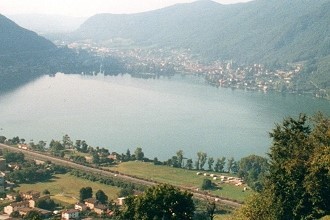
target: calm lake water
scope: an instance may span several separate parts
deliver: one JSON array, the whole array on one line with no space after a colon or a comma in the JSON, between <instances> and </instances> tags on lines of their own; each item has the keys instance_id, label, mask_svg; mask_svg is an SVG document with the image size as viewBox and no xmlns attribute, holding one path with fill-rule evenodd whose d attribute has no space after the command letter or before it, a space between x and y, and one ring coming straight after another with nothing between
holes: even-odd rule
<instances>
[{"instance_id":1,"label":"calm lake water","mask_svg":"<svg viewBox=\"0 0 330 220\"><path fill-rule=\"evenodd\" d=\"M274 93L250 92L212 87L203 83L203 79L177 76L170 79L141 79L133 78L127 75L119 76L89 76L57 74L53 77L45 76L14 91L4 94L0 94L0 134L10 138L16 136L37 142L44 139L48 144L51 139L61 140L64 134L68 134L72 140L85 140L91 146L105 147L112 151L123 153L129 148L133 154L136 147L141 147L147 157L165 160L174 155L182 148L186 157L195 159L197 151L202 151L215 158L225 156L237 159L252 154L256 154L264 156L267 152L271 142L268 135L276 123L280 123L286 116L296 116L301 112L312 114L320 110L330 115L330 105L328 101L295 95L285 95Z\"/></svg>"}]
</instances>

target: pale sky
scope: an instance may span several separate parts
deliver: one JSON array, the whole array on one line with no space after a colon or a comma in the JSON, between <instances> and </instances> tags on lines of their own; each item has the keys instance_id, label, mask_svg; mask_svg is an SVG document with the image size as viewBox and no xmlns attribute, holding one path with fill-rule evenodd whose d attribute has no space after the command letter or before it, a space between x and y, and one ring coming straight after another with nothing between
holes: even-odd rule
<instances>
[{"instance_id":1,"label":"pale sky","mask_svg":"<svg viewBox=\"0 0 330 220\"><path fill-rule=\"evenodd\" d=\"M172 5L178 3L186 3L195 1L193 0L0 0L0 14L8 15L19 14L29 14L31 13L46 14L63 15L79 17L88 17L98 13L114 13L118 14L123 13L133 13L151 10L161 8ZM223 4L235 4L233 3L252 1L250 0L213 0Z\"/></svg>"}]
</instances>

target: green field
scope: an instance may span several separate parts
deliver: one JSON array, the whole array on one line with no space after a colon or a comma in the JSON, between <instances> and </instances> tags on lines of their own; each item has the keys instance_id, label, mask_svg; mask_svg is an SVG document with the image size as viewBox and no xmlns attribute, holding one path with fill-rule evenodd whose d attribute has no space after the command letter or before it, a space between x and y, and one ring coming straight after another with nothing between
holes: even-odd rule
<instances>
[{"instance_id":1,"label":"green field","mask_svg":"<svg viewBox=\"0 0 330 220\"><path fill-rule=\"evenodd\" d=\"M96 182L94 182L73 176L69 174L59 174L55 175L53 179L49 181L31 184L19 184L21 185L15 189L23 192L27 191L32 190L38 191L42 193L45 189L49 190L53 199L59 202L66 204L73 204L77 202L79 198L79 190L83 187L92 187L94 196L97 190L103 190L107 196L111 199L117 199L117 194L120 190L120 188L106 185Z\"/></svg>"},{"instance_id":2,"label":"green field","mask_svg":"<svg viewBox=\"0 0 330 220\"><path fill-rule=\"evenodd\" d=\"M126 174L157 181L163 183L168 183L177 186L182 186L192 188L200 188L205 177L200 175L196 175L196 171L188 170L184 169L174 168L167 166L154 165L153 163L142 162L138 161L131 161L122 163L115 167L110 168L111 170L120 172ZM252 192L250 191L243 192L243 187L239 187L229 184L222 184L220 190L218 189L210 191L212 194L228 198L235 199L239 201L242 201ZM220 182L217 180L213 182Z\"/></svg>"}]
</instances>

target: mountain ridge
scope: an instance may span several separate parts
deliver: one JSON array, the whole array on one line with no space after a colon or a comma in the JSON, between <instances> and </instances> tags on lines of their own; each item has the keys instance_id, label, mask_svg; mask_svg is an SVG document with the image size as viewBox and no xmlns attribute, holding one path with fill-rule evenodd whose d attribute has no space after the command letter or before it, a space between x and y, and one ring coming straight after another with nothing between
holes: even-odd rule
<instances>
[{"instance_id":1,"label":"mountain ridge","mask_svg":"<svg viewBox=\"0 0 330 220\"><path fill-rule=\"evenodd\" d=\"M317 85L330 91L330 68L326 64L330 54L330 29L329 25L330 17L330 0L324 0L314 1L310 0L256 0L251 2L228 5L223 5L210 1L198 1L191 3L179 4L158 10L134 14L119 15L107 14L95 15L82 24L79 29L72 33L71 37L76 40L91 39L97 42L101 42L116 38L130 40L134 46L148 46L189 49L201 59L208 61L219 60L234 60L242 64L261 63L271 68L290 63L300 63L305 65L304 72L297 79L298 83L303 82L305 88L310 80L318 79Z\"/></svg>"},{"instance_id":2,"label":"mountain ridge","mask_svg":"<svg viewBox=\"0 0 330 220\"><path fill-rule=\"evenodd\" d=\"M56 46L51 42L45 38L38 35L34 32L21 27L14 22L8 18L1 14L0 15L0 26L1 30L0 35L0 55L12 55L18 53L25 53L42 51L47 50L55 50Z\"/></svg>"},{"instance_id":3,"label":"mountain ridge","mask_svg":"<svg viewBox=\"0 0 330 220\"><path fill-rule=\"evenodd\" d=\"M100 41L117 37L130 39L138 44L145 43L153 44L161 46L168 46L190 48L196 52L205 55L212 56L211 59L236 59L242 62L246 61L251 62L261 61L265 54L269 57L267 51L263 51L263 48L275 50L270 55L280 59L280 56L275 53L281 49L281 43L291 43L285 41L286 36L283 36L283 30L290 31L287 27L292 27L298 20L300 16L310 15L315 10L320 10L322 5L329 1L321 0L317 2L309 0L299 1L295 0L291 1L286 0L274 1L257 0L251 2L232 5L224 5L211 1L198 1L191 3L179 4L152 11L133 14L97 14L86 20L73 35L76 39L89 38ZM252 49L258 51L255 53L250 52ZM240 56L245 53L249 55ZM294 60L292 56L288 59Z\"/></svg>"}]
</instances>

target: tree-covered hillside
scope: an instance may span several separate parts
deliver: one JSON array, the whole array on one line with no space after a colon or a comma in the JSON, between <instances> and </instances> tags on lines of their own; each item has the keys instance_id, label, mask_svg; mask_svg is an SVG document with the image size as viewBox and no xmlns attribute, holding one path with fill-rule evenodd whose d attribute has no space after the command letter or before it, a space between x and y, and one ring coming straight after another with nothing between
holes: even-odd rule
<instances>
[{"instance_id":1,"label":"tree-covered hillside","mask_svg":"<svg viewBox=\"0 0 330 220\"><path fill-rule=\"evenodd\" d=\"M153 11L128 15L104 14L95 15L89 19L72 35L73 39L92 39L100 42L118 38L128 39L136 45L184 48L189 48L203 59L212 60L216 59L225 60L232 59L242 63L261 63L271 66L275 66L298 62L305 64L305 73L298 80L303 87L314 86L311 81L321 88L328 88L330 83L328 75L330 70L324 61L330 53L330 30L329 25L330 17L330 0L314 0L257 0L246 3L227 5L222 5L212 1L205 0L186 4L181 4Z\"/></svg>"},{"instance_id":2,"label":"tree-covered hillside","mask_svg":"<svg viewBox=\"0 0 330 220\"><path fill-rule=\"evenodd\" d=\"M100 58L94 56L83 51L78 53L67 48L58 48L53 43L31 31L25 29L19 26L4 16L0 15L0 91L11 89L45 74L53 74L57 72L76 73L98 71L100 64ZM121 64L115 59L111 57L108 57L103 60L103 67L109 74L121 72Z\"/></svg>"},{"instance_id":3,"label":"tree-covered hillside","mask_svg":"<svg viewBox=\"0 0 330 220\"><path fill-rule=\"evenodd\" d=\"M0 37L0 56L9 55L13 55L25 53L35 53L43 51L52 50L56 49L56 46L48 40L42 37L31 31L22 28L4 16L0 14L0 30L1 28Z\"/></svg>"},{"instance_id":4,"label":"tree-covered hillside","mask_svg":"<svg viewBox=\"0 0 330 220\"><path fill-rule=\"evenodd\" d=\"M39 76L44 73L48 73L47 66L46 64L49 57L58 49L55 45L49 41L33 32L22 28L4 16L0 14L0 30L1 28L0 37L0 89L3 90L8 89L14 86L17 86L34 78Z\"/></svg>"}]
</instances>

